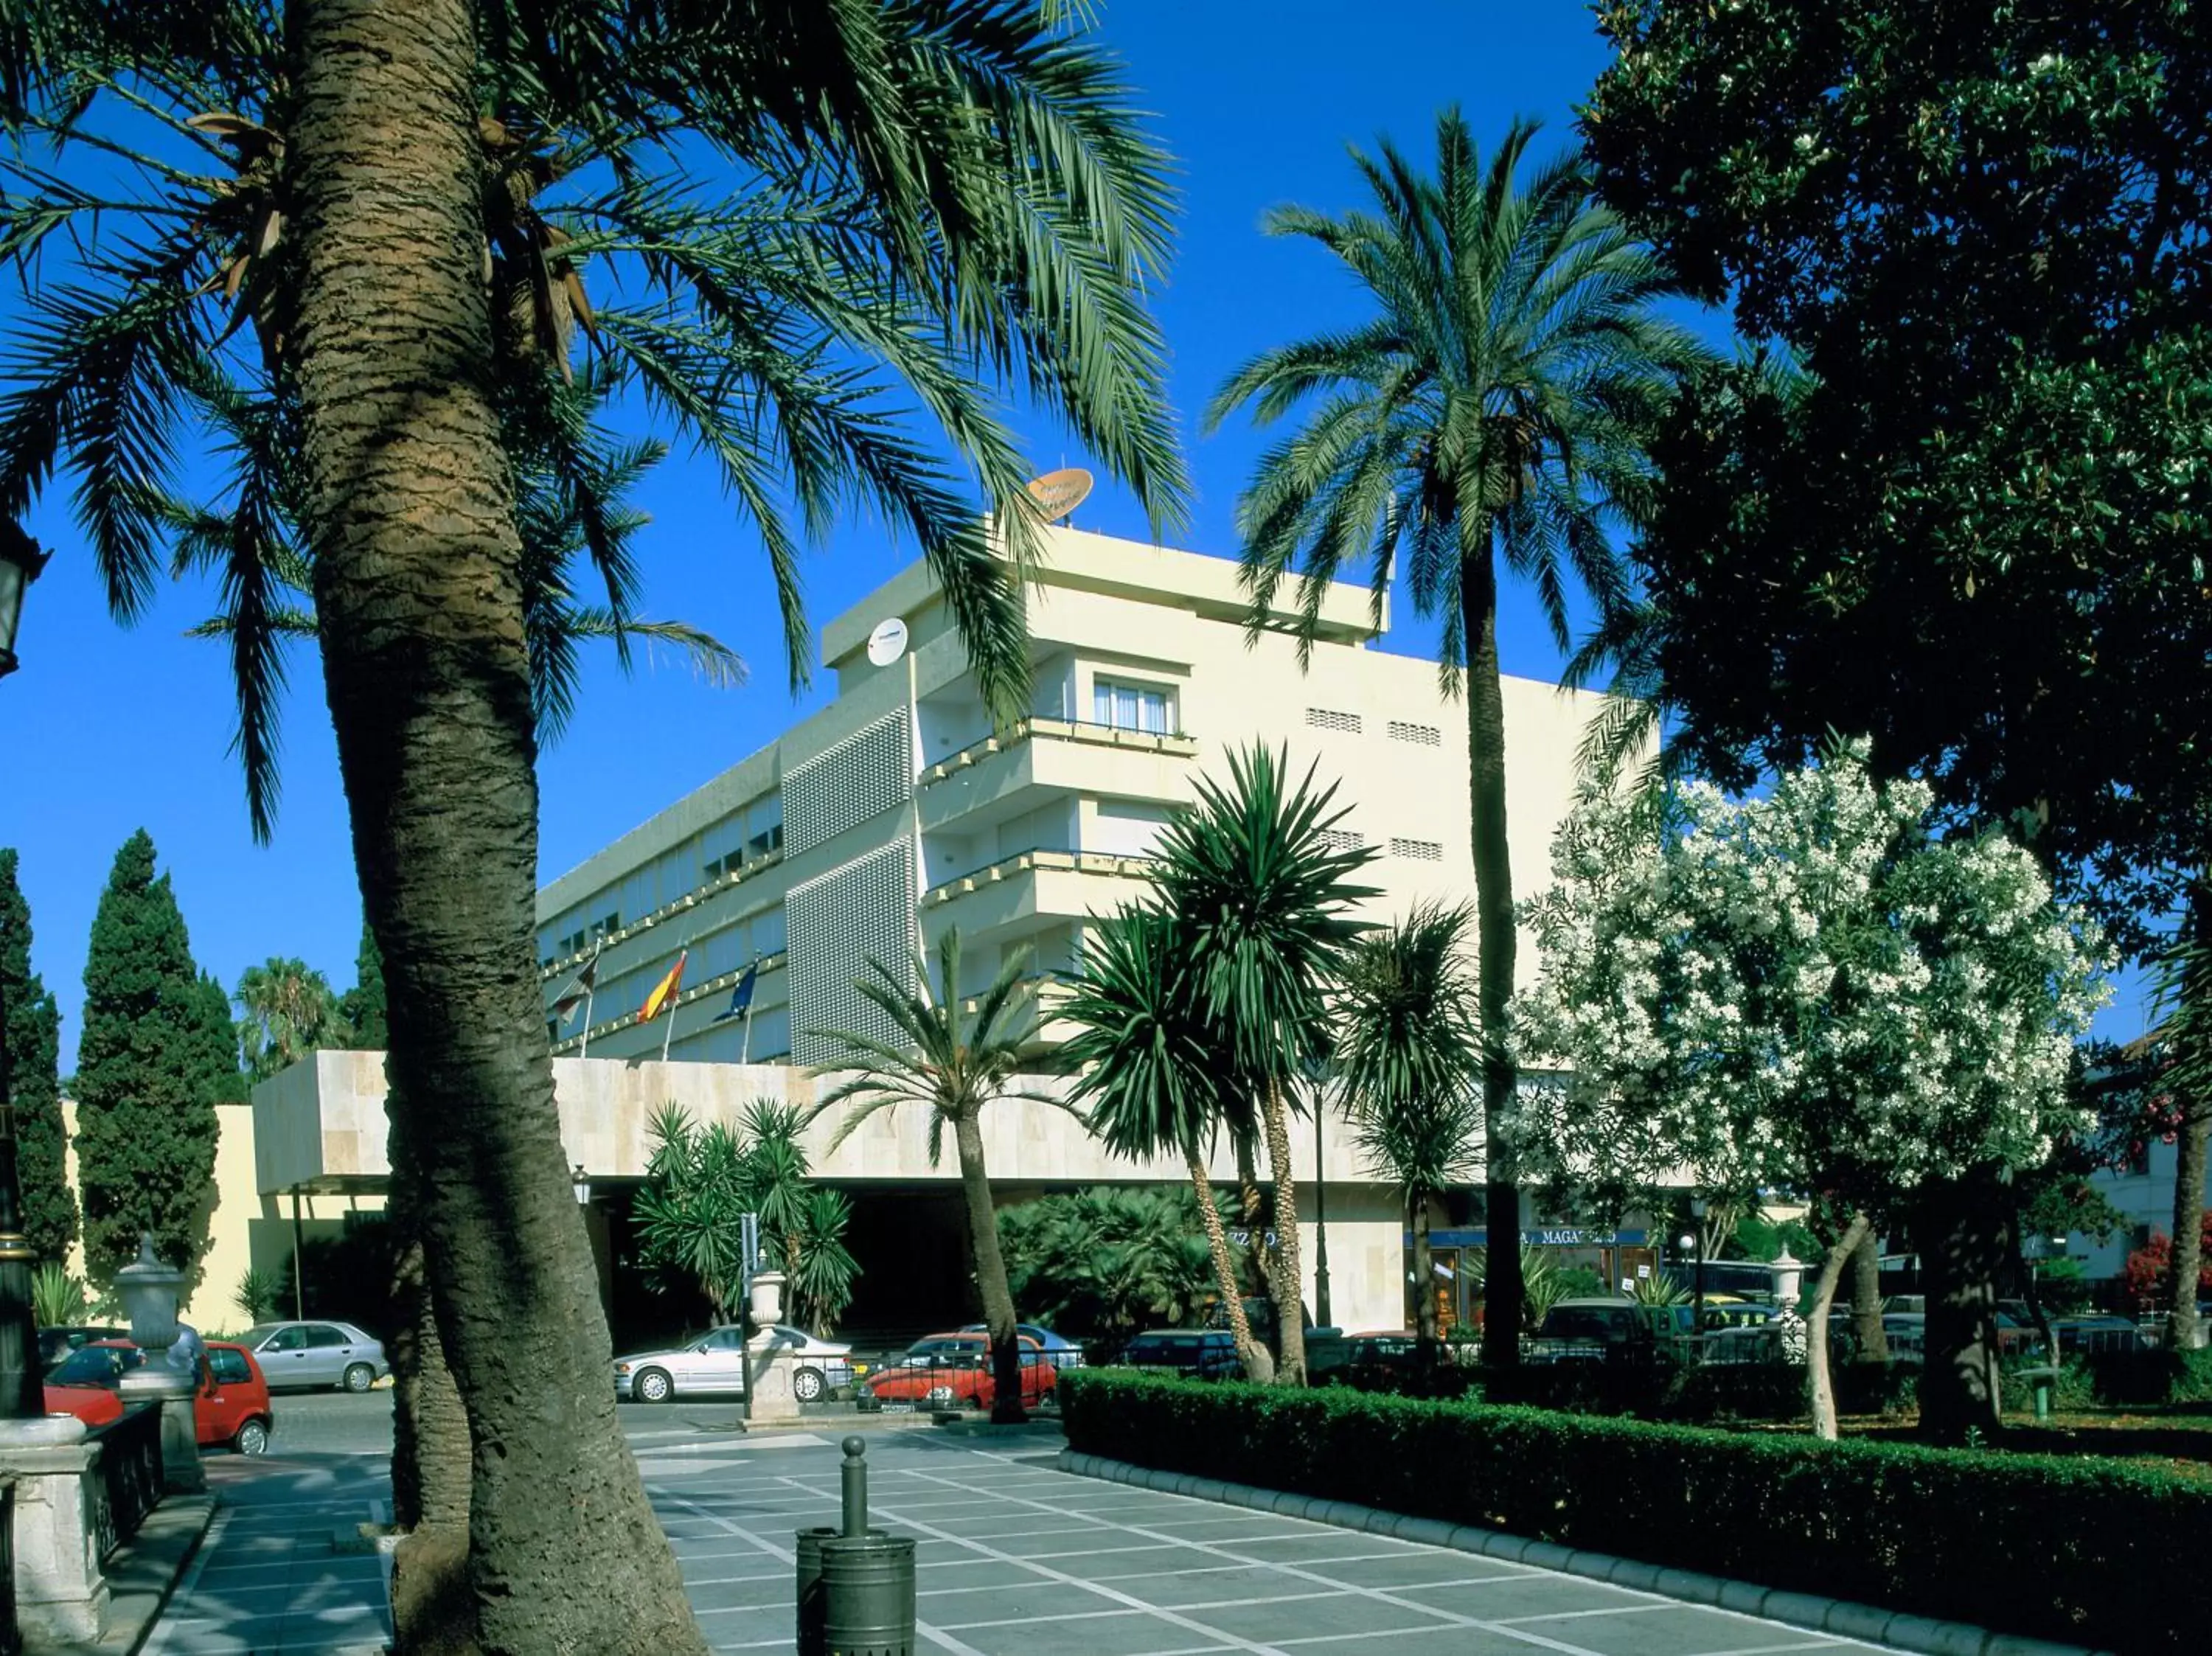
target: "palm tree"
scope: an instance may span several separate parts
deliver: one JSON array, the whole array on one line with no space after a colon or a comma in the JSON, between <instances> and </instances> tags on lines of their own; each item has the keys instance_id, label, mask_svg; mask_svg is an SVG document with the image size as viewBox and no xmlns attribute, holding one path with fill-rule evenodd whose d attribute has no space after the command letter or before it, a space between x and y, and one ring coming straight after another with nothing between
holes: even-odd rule
<instances>
[{"instance_id":1,"label":"palm tree","mask_svg":"<svg viewBox=\"0 0 2212 1656\"><path fill-rule=\"evenodd\" d=\"M1012 1085L1022 1065L1030 1026L1017 1004L1024 996L1027 949L1009 950L995 979L968 1012L960 994L962 943L957 927L939 941L934 988L927 959L914 961L916 991L907 991L897 974L872 957L857 990L894 1025L897 1039L886 1041L859 1032L822 1032L842 1047L844 1078L817 1102L814 1117L850 1105L830 1142L833 1150L874 1114L915 1104L929 1112L927 1149L933 1167L939 1158L945 1128L953 1131L978 1289L991 1341L994 1393L993 1420L1014 1422L1027 1418L1022 1399L1022 1356L1014 1306L1000 1244L981 1132L981 1112L994 1102L1022 1101L1073 1110L1058 1094Z\"/></svg>"},{"instance_id":2,"label":"palm tree","mask_svg":"<svg viewBox=\"0 0 2212 1656\"><path fill-rule=\"evenodd\" d=\"M1248 1377L1264 1382L1273 1378L1273 1357L1252 1333L1228 1236L1207 1174L1205 1154L1222 1130L1249 1142L1255 1131L1249 1092L1231 1083L1226 1036L1206 1010L1194 952L1172 913L1139 902L1088 926L1076 980L1056 1015L1078 1030L1062 1048L1062 1060L1079 1069L1073 1098L1088 1106L1087 1127L1113 1155L1139 1162L1168 1154L1182 1157L1193 1186L1219 1295Z\"/></svg>"},{"instance_id":3,"label":"palm tree","mask_svg":"<svg viewBox=\"0 0 2212 1656\"><path fill-rule=\"evenodd\" d=\"M417 1119L425 1261L476 1447L466 1612L483 1647L695 1652L703 1647L615 1419L588 1247L560 1147L532 932L538 810L527 555L515 523L509 398L562 380L586 343L619 386L708 456L764 550L796 676L806 667L797 550L850 503L873 507L921 547L996 705L1016 706L1027 666L1017 578L1043 534L1021 488L1029 465L995 410L1006 390L1049 409L1164 522L1185 494L1143 291L1164 264L1171 208L1165 168L1076 9L937 0L737 0L697 8L570 0L521 7L457 0L31 0L0 30L0 120L13 140L0 256L46 260L42 282L8 314L14 391L0 402L0 516L21 516L60 465L118 613L143 606L167 531L158 490L210 400L192 385L270 386L275 411L296 409L297 507L362 889L389 991L389 1109ZM267 467L240 466L234 516L265 544ZM249 585L270 561L246 544L223 576ZM900 425L909 406L934 427L925 441Z\"/></svg>"},{"instance_id":4,"label":"palm tree","mask_svg":"<svg viewBox=\"0 0 2212 1656\"><path fill-rule=\"evenodd\" d=\"M1231 753L1229 786L1200 777L1194 804L1163 829L1156 851L1155 887L1190 959L1197 998L1206 1021L1220 1031L1219 1065L1226 1083L1255 1098L1273 1185L1276 1247L1269 1256L1269 1289L1278 1315L1280 1379L1294 1386L1304 1381L1301 1262L1288 1118L1289 1098L1328 1049L1327 990L1349 943L1364 928L1348 911L1376 891L1351 881L1376 854L1370 846L1338 844L1336 832L1346 811L1331 810L1336 787L1316 790L1312 769L1292 788L1285 755L1256 745Z\"/></svg>"},{"instance_id":5,"label":"palm tree","mask_svg":"<svg viewBox=\"0 0 2212 1656\"><path fill-rule=\"evenodd\" d=\"M1507 1019L1516 955L1496 613L1500 567L1530 584L1563 653L1569 646L1569 580L1579 580L1604 616L1626 602L1626 577L1608 538L1608 519L1637 514L1648 487L1643 440L1676 374L1701 358L1692 338L1654 309L1675 289L1662 269L1609 212L1591 203L1583 165L1568 155L1519 176L1534 129L1516 123L1485 167L1463 118L1449 109L1437 118L1436 175L1425 178L1391 144L1354 161L1374 202L1340 218L1292 206L1269 215L1268 233L1313 239L1343 263L1372 303L1358 323L1261 353L1232 373L1209 406L1209 428L1248 402L1261 424L1306 409L1302 428L1267 450L1239 506L1243 571L1257 628L1294 571L1309 648L1326 588L1348 564L1368 563L1377 619L1403 554L1415 609L1443 617L1440 667L1446 692L1467 694L1482 1030L1487 1212L1494 1235L1516 1227L1519 1175L1510 1122L1516 1080ZM1485 1360L1516 1362L1520 1295L1516 1254L1503 1249L1492 1265Z\"/></svg>"},{"instance_id":6,"label":"palm tree","mask_svg":"<svg viewBox=\"0 0 2212 1656\"><path fill-rule=\"evenodd\" d=\"M296 1062L319 1046L335 1044L338 1028L337 1000L325 975L295 958L272 957L262 965L246 968L231 998L243 1015L237 1022L239 1039L250 1080L258 1083Z\"/></svg>"},{"instance_id":7,"label":"palm tree","mask_svg":"<svg viewBox=\"0 0 2212 1656\"><path fill-rule=\"evenodd\" d=\"M1482 1055L1477 982L1465 949L1473 917L1467 907L1424 903L1396 924L1352 945L1336 997L1335 1072L1349 1104L1357 1143L1370 1169L1398 1185L1408 1210L1413 1248L1413 1273L1418 1286L1417 1331L1426 1350L1438 1338L1429 1225L1431 1198L1473 1173L1473 1148L1481 1125L1480 1086Z\"/></svg>"}]
</instances>

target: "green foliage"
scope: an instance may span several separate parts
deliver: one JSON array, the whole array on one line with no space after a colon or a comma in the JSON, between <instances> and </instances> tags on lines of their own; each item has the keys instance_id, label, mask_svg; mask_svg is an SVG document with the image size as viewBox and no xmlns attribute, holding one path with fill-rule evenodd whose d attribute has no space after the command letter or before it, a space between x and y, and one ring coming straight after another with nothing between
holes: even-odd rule
<instances>
[{"instance_id":1,"label":"green foliage","mask_svg":"<svg viewBox=\"0 0 2212 1656\"><path fill-rule=\"evenodd\" d=\"M2212 1404L2212 1347L2189 1350L2156 1350L2131 1352L2099 1352L2069 1363L2069 1369L2086 1368L2094 1398L2101 1404L2130 1407L2178 1405L2198 1407Z\"/></svg>"},{"instance_id":2,"label":"green foliage","mask_svg":"<svg viewBox=\"0 0 2212 1656\"><path fill-rule=\"evenodd\" d=\"M1000 1210L1000 1228L1015 1303L1029 1316L1073 1338L1119 1339L1148 1326L1197 1326L1212 1293L1212 1271L1194 1193L1190 1189L1099 1186L1047 1197Z\"/></svg>"},{"instance_id":3,"label":"green foliage","mask_svg":"<svg viewBox=\"0 0 2212 1656\"><path fill-rule=\"evenodd\" d=\"M1062 1376L1061 1404L1069 1446L1079 1453L1530 1537L1548 1543L2073 1643L2134 1651L2197 1649L2212 1604L2197 1550L2212 1516L2212 1485L2133 1463L1807 1440L1571 1415L1484 1403L1428 1401L1330 1390L1294 1392L1086 1370Z\"/></svg>"},{"instance_id":4,"label":"green foliage","mask_svg":"<svg viewBox=\"0 0 2212 1656\"><path fill-rule=\"evenodd\" d=\"M1618 50L1582 118L1601 196L1658 245L1699 299L1730 306L1744 337L1777 342L1787 361L1748 361L1700 383L1654 452L1663 476L1634 554L1650 599L1651 632L1637 651L1675 713L1686 760L1728 784L1804 761L1837 730L1869 732L1884 771L1923 775L1949 817L2019 830L2091 900L2126 952L2155 945L2155 919L2188 870L2203 866L2208 749L2173 733L2203 728L2212 616L2201 597L2212 549L2212 456L2202 437L2212 402L2212 329L2200 260L2212 189L2205 149L2212 54L2198 9L2179 3L1931 6L1917 0L1746 0L1719 9L1673 0L1613 0L1601 22Z\"/></svg>"},{"instance_id":5,"label":"green foliage","mask_svg":"<svg viewBox=\"0 0 2212 1656\"><path fill-rule=\"evenodd\" d=\"M142 829L120 849L97 911L87 956L82 1034L79 1040L77 1155L88 1269L101 1283L137 1254L141 1233L149 1234L159 1257L193 1272L207 1244L205 1197L212 1176L219 1129L216 1104L243 1095L228 998L215 981L197 973L167 874L156 875L154 843Z\"/></svg>"},{"instance_id":6,"label":"green foliage","mask_svg":"<svg viewBox=\"0 0 2212 1656\"><path fill-rule=\"evenodd\" d=\"M1694 1296L1671 1272L1657 1271L1650 1276L1635 1278L1630 1297L1638 1304L1657 1307L1668 1307L1689 1303Z\"/></svg>"},{"instance_id":7,"label":"green foliage","mask_svg":"<svg viewBox=\"0 0 2212 1656\"><path fill-rule=\"evenodd\" d=\"M1468 943L1474 917L1466 907L1422 903L1401 921L1357 940L1346 955L1335 992L1335 1074L1349 1105L1356 1141L1370 1171L1396 1184L1410 1200L1418 1201L1473 1176L1481 1125L1480 1014Z\"/></svg>"},{"instance_id":8,"label":"green foliage","mask_svg":"<svg viewBox=\"0 0 2212 1656\"><path fill-rule=\"evenodd\" d=\"M849 1303L859 1268L842 1240L850 1215L849 1203L841 1193L814 1187L799 1138L803 1114L797 1107L763 1097L749 1104L736 1127L719 1121L700 1125L672 1101L657 1112L649 1127L653 1147L634 1205L643 1264L662 1277L705 1294L718 1321L733 1321L740 1312L745 1265L742 1245L742 1216L757 1215L763 1267L781 1270L792 1286L792 1318L825 1335Z\"/></svg>"},{"instance_id":9,"label":"green foliage","mask_svg":"<svg viewBox=\"0 0 2212 1656\"><path fill-rule=\"evenodd\" d=\"M249 1083L267 1079L319 1047L336 1044L343 1034L337 1001L323 974L298 959L271 957L264 963L246 968L231 998L242 1015L235 1023Z\"/></svg>"},{"instance_id":10,"label":"green foliage","mask_svg":"<svg viewBox=\"0 0 2212 1656\"><path fill-rule=\"evenodd\" d=\"M371 931L365 919L357 953L355 986L340 997L338 1012L347 1046L360 1050L382 1050L388 1043L386 992L380 955Z\"/></svg>"},{"instance_id":11,"label":"green foliage","mask_svg":"<svg viewBox=\"0 0 2212 1656\"><path fill-rule=\"evenodd\" d=\"M1577 1266L1554 1270L1559 1299L1597 1297L1608 1295L1613 1286L1593 1268Z\"/></svg>"},{"instance_id":12,"label":"green foliage","mask_svg":"<svg viewBox=\"0 0 2212 1656\"><path fill-rule=\"evenodd\" d=\"M1821 1258L1826 1248L1801 1220L1773 1221L1757 1212L1745 1215L1736 1224L1728 1248L1730 1256L1765 1263L1778 1259L1785 1252L1802 1261Z\"/></svg>"},{"instance_id":13,"label":"green foliage","mask_svg":"<svg viewBox=\"0 0 2212 1656\"><path fill-rule=\"evenodd\" d=\"M240 1277L233 1291L232 1303L240 1310L249 1325L271 1319L278 1315L282 1283L276 1274L255 1267L249 1267Z\"/></svg>"},{"instance_id":14,"label":"green foliage","mask_svg":"<svg viewBox=\"0 0 2212 1656\"><path fill-rule=\"evenodd\" d=\"M33 1272L31 1287L33 1313L38 1327L47 1328L83 1325L89 1307L85 1285L58 1260L46 1259L40 1262Z\"/></svg>"},{"instance_id":15,"label":"green foliage","mask_svg":"<svg viewBox=\"0 0 2212 1656\"><path fill-rule=\"evenodd\" d=\"M51 1263L64 1260L79 1227L76 1200L68 1186L58 1069L59 1016L56 1001L31 965L32 934L30 911L17 881L18 855L14 848L0 848L0 1090L12 1107L17 1138L18 1174L25 1234L36 1258Z\"/></svg>"}]
</instances>

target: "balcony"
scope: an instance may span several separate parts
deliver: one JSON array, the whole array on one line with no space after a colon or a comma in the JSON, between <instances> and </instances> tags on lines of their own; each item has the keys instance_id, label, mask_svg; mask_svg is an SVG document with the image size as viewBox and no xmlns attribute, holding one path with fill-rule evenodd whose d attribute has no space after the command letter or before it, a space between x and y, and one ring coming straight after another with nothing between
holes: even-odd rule
<instances>
[{"instance_id":1,"label":"balcony","mask_svg":"<svg viewBox=\"0 0 2212 1656\"><path fill-rule=\"evenodd\" d=\"M921 772L917 793L922 825L927 830L958 821L964 830L983 828L1035 809L1056 795L1075 794L1181 804L1190 797L1187 771L1199 748L1195 738L1179 733L1155 733L1037 717L1020 721L1006 732L973 743Z\"/></svg>"},{"instance_id":2,"label":"balcony","mask_svg":"<svg viewBox=\"0 0 2212 1656\"><path fill-rule=\"evenodd\" d=\"M1154 864L1151 858L1095 852L1040 849L1014 853L987 866L944 882L925 892L919 907L933 933L940 924L957 924L967 935L978 937L1013 928L1024 931L1055 919L1081 919L1119 905L1150 878Z\"/></svg>"}]
</instances>

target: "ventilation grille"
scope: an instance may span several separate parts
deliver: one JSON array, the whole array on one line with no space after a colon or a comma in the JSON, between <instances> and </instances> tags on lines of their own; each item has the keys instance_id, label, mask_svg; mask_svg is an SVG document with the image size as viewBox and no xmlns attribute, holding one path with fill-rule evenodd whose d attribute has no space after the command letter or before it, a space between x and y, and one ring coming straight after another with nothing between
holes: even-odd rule
<instances>
[{"instance_id":1,"label":"ventilation grille","mask_svg":"<svg viewBox=\"0 0 2212 1656\"><path fill-rule=\"evenodd\" d=\"M1441 732L1439 728L1432 725L1395 720L1388 723L1388 734L1390 739L1431 747L1441 747Z\"/></svg>"},{"instance_id":2,"label":"ventilation grille","mask_svg":"<svg viewBox=\"0 0 2212 1656\"><path fill-rule=\"evenodd\" d=\"M1363 721L1360 714L1332 709L1310 707L1306 709L1305 720L1308 726L1358 735L1363 731Z\"/></svg>"},{"instance_id":3,"label":"ventilation grille","mask_svg":"<svg viewBox=\"0 0 2212 1656\"><path fill-rule=\"evenodd\" d=\"M1319 832L1317 838L1331 851L1357 850L1364 844L1364 836L1358 832L1337 829L1325 829Z\"/></svg>"},{"instance_id":4,"label":"ventilation grille","mask_svg":"<svg viewBox=\"0 0 2212 1656\"><path fill-rule=\"evenodd\" d=\"M848 739L787 773L782 786L786 850L795 856L911 798L914 786L913 761L906 711L902 708L869 725Z\"/></svg>"},{"instance_id":5,"label":"ventilation grille","mask_svg":"<svg viewBox=\"0 0 2212 1656\"><path fill-rule=\"evenodd\" d=\"M860 980L881 981L866 964L872 958L889 968L902 988L912 992L915 876L910 842L903 840L792 889L786 900L793 1059L802 1065L833 1065L846 1054L842 1045L828 1035L848 1032L898 1045L902 1039L893 1020L857 991Z\"/></svg>"},{"instance_id":6,"label":"ventilation grille","mask_svg":"<svg viewBox=\"0 0 2212 1656\"><path fill-rule=\"evenodd\" d=\"M1393 837L1389 841L1390 855L1414 860L1441 861L1443 854L1441 843Z\"/></svg>"}]
</instances>

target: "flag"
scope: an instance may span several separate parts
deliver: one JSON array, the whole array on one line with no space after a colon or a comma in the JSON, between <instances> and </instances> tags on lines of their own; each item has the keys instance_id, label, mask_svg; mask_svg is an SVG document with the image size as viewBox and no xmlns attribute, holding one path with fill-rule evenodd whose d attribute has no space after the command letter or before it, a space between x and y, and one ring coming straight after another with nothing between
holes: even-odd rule
<instances>
[{"instance_id":1,"label":"flag","mask_svg":"<svg viewBox=\"0 0 2212 1656\"><path fill-rule=\"evenodd\" d=\"M599 950L595 949L592 956L585 968L554 1002L554 1010L558 1018L565 1022L568 1016L590 998L595 991L596 971Z\"/></svg>"},{"instance_id":2,"label":"flag","mask_svg":"<svg viewBox=\"0 0 2212 1656\"><path fill-rule=\"evenodd\" d=\"M748 966L733 990L728 1008L712 1021L716 1023L742 1016L749 1010L752 999L758 971L758 962L755 961Z\"/></svg>"},{"instance_id":3,"label":"flag","mask_svg":"<svg viewBox=\"0 0 2212 1656\"><path fill-rule=\"evenodd\" d=\"M638 1021L641 1024L648 1023L672 1003L678 989L688 951L680 951L677 961L669 972L649 993L639 1015Z\"/></svg>"}]
</instances>

